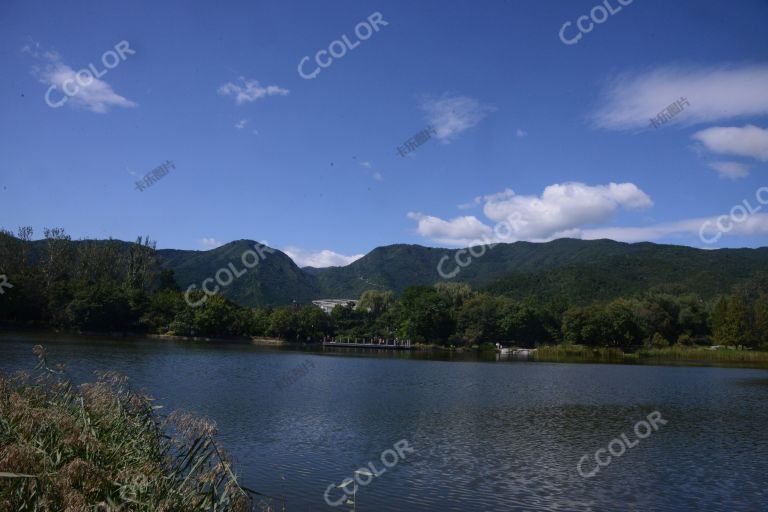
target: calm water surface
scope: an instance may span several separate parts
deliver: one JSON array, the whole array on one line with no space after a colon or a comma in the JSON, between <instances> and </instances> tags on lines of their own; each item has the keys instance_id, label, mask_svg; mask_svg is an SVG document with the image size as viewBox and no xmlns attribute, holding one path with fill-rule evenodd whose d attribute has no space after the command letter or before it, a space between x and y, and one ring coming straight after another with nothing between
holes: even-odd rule
<instances>
[{"instance_id":1,"label":"calm water surface","mask_svg":"<svg viewBox=\"0 0 768 512\"><path fill-rule=\"evenodd\" d=\"M193 410L216 420L225 447L232 453L244 484L267 494L285 497L287 511L348 510L327 506L322 495L330 483L339 483L369 461L380 461L381 452L405 438L416 451L358 492L358 511L401 512L485 511L768 510L768 370L729 368L422 360L405 354L364 356L335 352L299 352L236 344L199 344L137 339L109 339L8 335L0 337L0 370L33 369L32 345L44 341L52 362L65 362L76 380L92 380L93 370L113 369L123 373L167 407ZM583 455L591 455L584 470L595 468L593 453L624 433L633 441L632 427L655 409L669 422L588 480L580 476L575 466ZM288 372L309 360L312 365L304 376L280 390L275 383Z\"/></svg>"}]
</instances>

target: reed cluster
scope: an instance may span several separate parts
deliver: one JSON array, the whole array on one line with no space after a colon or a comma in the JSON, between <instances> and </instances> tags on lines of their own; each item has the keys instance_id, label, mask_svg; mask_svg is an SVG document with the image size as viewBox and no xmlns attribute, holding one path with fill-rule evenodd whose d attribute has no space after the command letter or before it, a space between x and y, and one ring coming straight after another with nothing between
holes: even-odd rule
<instances>
[{"instance_id":1,"label":"reed cluster","mask_svg":"<svg viewBox=\"0 0 768 512\"><path fill-rule=\"evenodd\" d=\"M559 345L547 345L538 347L532 356L535 360L544 361L565 361L575 359L583 360L608 361L622 361L627 355L620 348L594 347L582 345L561 344Z\"/></svg>"},{"instance_id":2,"label":"reed cluster","mask_svg":"<svg viewBox=\"0 0 768 512\"><path fill-rule=\"evenodd\" d=\"M100 374L96 382L74 386L61 367L49 368L44 347L37 346L33 349L39 360L34 375L19 373L9 376L0 374L0 512L33 511L148 511L223 511L272 510L267 497L239 484L228 456L215 442L216 428L212 422L186 412L177 412L162 417L150 397L132 389L126 378L112 372Z\"/></svg>"}]
</instances>

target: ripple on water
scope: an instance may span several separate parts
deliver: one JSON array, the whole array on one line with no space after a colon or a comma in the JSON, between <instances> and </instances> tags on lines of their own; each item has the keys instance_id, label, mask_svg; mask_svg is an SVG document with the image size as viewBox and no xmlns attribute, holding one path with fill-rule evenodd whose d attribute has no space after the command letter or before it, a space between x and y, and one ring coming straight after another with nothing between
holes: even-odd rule
<instances>
[{"instance_id":1,"label":"ripple on water","mask_svg":"<svg viewBox=\"0 0 768 512\"><path fill-rule=\"evenodd\" d=\"M423 512L462 511L763 510L768 479L768 383L764 370L699 367L671 367L571 364L442 362L406 358L350 357L266 350L248 346L211 347L188 344L74 339L56 342L52 354L85 380L93 369L111 368L129 375L135 384L161 399L168 409L182 407L202 412L215 420L245 484L267 494L286 497L288 510L335 510L325 504L322 495L329 484L343 480L399 440L407 439L416 451L358 492L358 511ZM590 479L580 477L575 466L583 455L591 456L655 409L669 422ZM31 340L0 340L0 369L31 368ZM282 389L276 389L275 381L309 358L314 363L303 376Z\"/></svg>"}]
</instances>

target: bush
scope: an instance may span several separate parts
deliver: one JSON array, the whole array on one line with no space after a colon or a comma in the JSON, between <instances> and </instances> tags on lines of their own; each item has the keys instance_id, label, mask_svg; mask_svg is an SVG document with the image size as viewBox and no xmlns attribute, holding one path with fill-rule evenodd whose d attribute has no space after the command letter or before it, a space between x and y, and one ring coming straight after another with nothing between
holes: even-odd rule
<instances>
[{"instance_id":1,"label":"bush","mask_svg":"<svg viewBox=\"0 0 768 512\"><path fill-rule=\"evenodd\" d=\"M258 494L239 485L227 457L213 440L217 430L211 422L188 413L176 412L163 419L159 418L150 397L130 389L126 378L113 373L102 373L97 382L74 387L61 370L48 368L44 349L36 345L39 377L33 381L22 373L10 378L0 374L0 511L51 510L71 512L92 511L243 511L256 509L252 496Z\"/></svg>"},{"instance_id":2,"label":"bush","mask_svg":"<svg viewBox=\"0 0 768 512\"><path fill-rule=\"evenodd\" d=\"M650 348L664 348L669 346L669 341L665 338L660 333L656 332L652 337L649 344L648 344Z\"/></svg>"}]
</instances>

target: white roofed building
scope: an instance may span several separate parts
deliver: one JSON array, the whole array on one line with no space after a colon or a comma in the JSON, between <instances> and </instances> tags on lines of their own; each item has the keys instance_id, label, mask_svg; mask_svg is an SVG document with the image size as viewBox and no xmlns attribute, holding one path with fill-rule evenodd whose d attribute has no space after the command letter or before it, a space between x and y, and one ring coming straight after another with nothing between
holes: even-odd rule
<instances>
[{"instance_id":1,"label":"white roofed building","mask_svg":"<svg viewBox=\"0 0 768 512\"><path fill-rule=\"evenodd\" d=\"M333 309L338 305L345 307L349 307L355 309L358 301L353 299L320 299L318 300L313 300L312 304L322 309L326 314L330 314Z\"/></svg>"}]
</instances>

